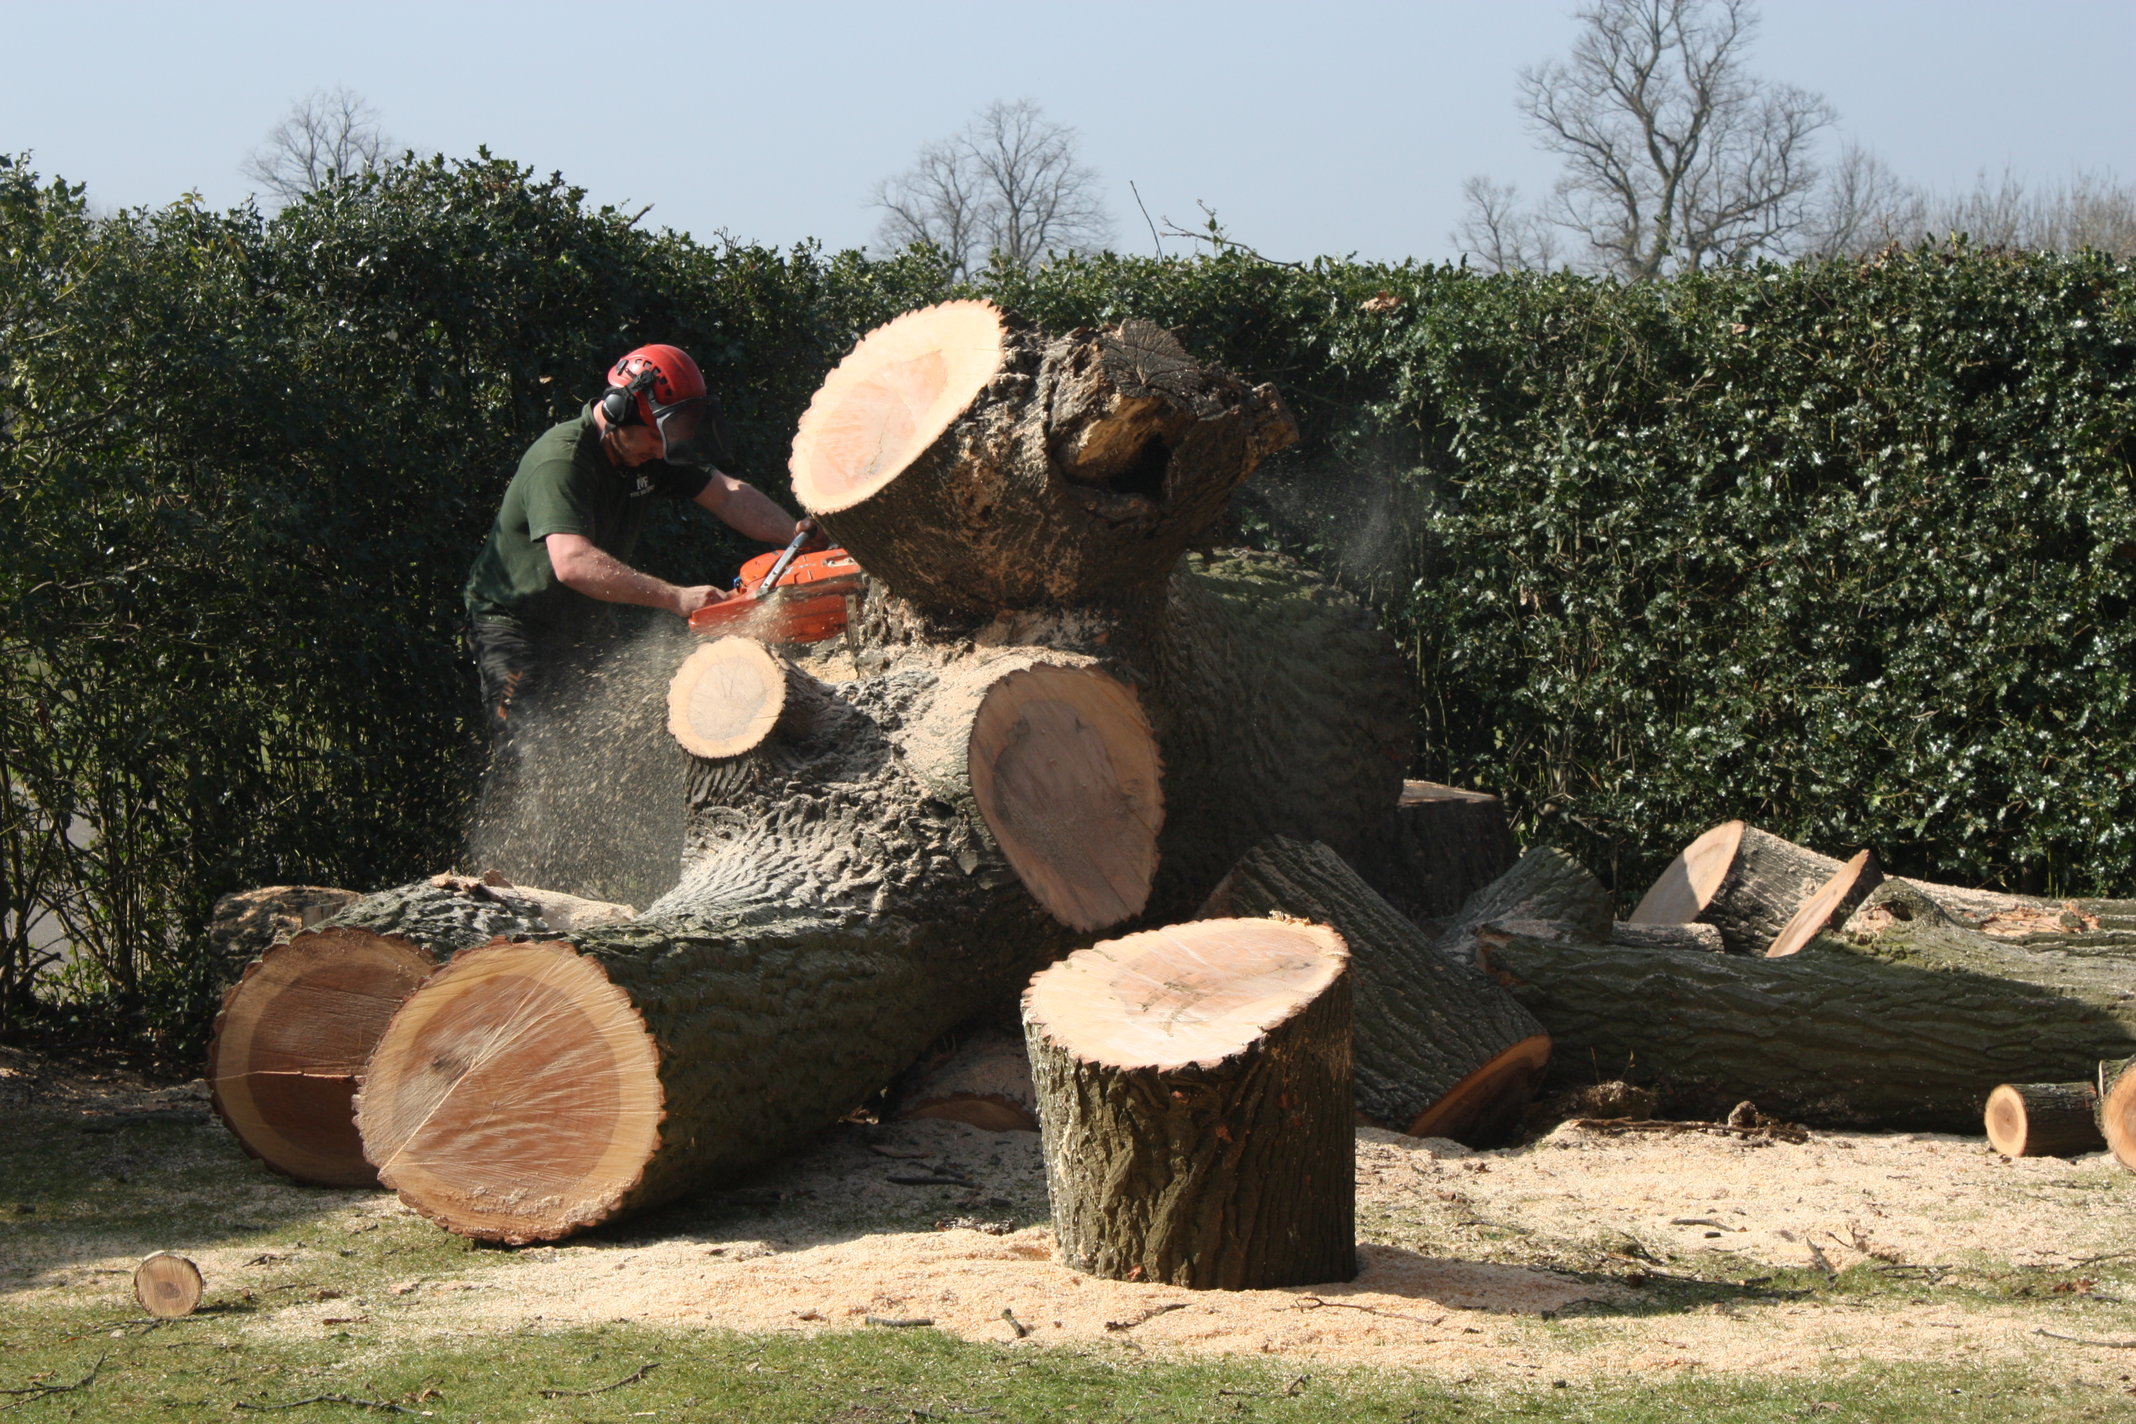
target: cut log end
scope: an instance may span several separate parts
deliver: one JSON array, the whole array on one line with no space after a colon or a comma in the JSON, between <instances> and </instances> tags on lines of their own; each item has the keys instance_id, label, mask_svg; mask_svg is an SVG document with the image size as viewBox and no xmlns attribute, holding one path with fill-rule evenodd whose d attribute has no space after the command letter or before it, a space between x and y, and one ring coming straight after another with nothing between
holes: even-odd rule
<instances>
[{"instance_id":1,"label":"cut log end","mask_svg":"<svg viewBox=\"0 0 2136 1424\"><path fill-rule=\"evenodd\" d=\"M2068 1156L2096 1150L2103 1145L2097 1116L2098 1094L2095 1085L2080 1082L2057 1084L2000 1084L1989 1094L1984 1113L1985 1132L1991 1148L2007 1156Z\"/></svg>"},{"instance_id":2,"label":"cut log end","mask_svg":"<svg viewBox=\"0 0 2136 1424\"><path fill-rule=\"evenodd\" d=\"M911 312L869 333L827 378L799 423L789 463L794 495L810 514L834 514L857 504L891 482L962 414L994 375L1003 360L1004 313L985 301L954 301Z\"/></svg>"},{"instance_id":3,"label":"cut log end","mask_svg":"<svg viewBox=\"0 0 2136 1424\"><path fill-rule=\"evenodd\" d=\"M1157 838L1163 822L1160 760L1150 726L1133 691L1096 669L1041 664L1010 673L989 688L970 729L968 760L974 799L1005 858L1038 903L1064 925L1080 931L1098 931L1139 914L1147 902L1158 864Z\"/></svg>"},{"instance_id":4,"label":"cut log end","mask_svg":"<svg viewBox=\"0 0 2136 1424\"><path fill-rule=\"evenodd\" d=\"M308 1184L342 1187L375 1186L378 1179L364 1152L353 1118L352 1099L357 1076L397 1008L436 968L432 956L404 938L353 928L333 928L300 934L262 955L228 993L209 1048L207 1073L213 1107L247 1152L278 1172Z\"/></svg>"},{"instance_id":5,"label":"cut log end","mask_svg":"<svg viewBox=\"0 0 2136 1424\"><path fill-rule=\"evenodd\" d=\"M1283 919L1210 919L1133 934L1077 953L1036 977L1025 995L1025 1019L1060 1049L1080 1061L1112 1067L1168 1071L1191 1067L1213 1068L1249 1048L1321 995L1346 967L1349 954L1339 934L1324 926Z\"/></svg>"},{"instance_id":6,"label":"cut log end","mask_svg":"<svg viewBox=\"0 0 2136 1424\"><path fill-rule=\"evenodd\" d=\"M1787 957L1798 952L1831 925L1843 923L1884 878L1870 849L1861 850L1806 900L1764 952L1767 958Z\"/></svg>"},{"instance_id":7,"label":"cut log end","mask_svg":"<svg viewBox=\"0 0 2136 1424\"><path fill-rule=\"evenodd\" d=\"M697 756L716 759L739 755L755 748L771 733L787 703L787 669L765 646L750 637L729 636L695 649L676 671L669 686L669 730L683 748Z\"/></svg>"},{"instance_id":8,"label":"cut log end","mask_svg":"<svg viewBox=\"0 0 2136 1424\"><path fill-rule=\"evenodd\" d=\"M203 1279L196 1265L190 1259L168 1252L156 1252L141 1260L133 1276L135 1299L151 1316L160 1319L174 1319L189 1315L198 1307L204 1291Z\"/></svg>"},{"instance_id":9,"label":"cut log end","mask_svg":"<svg viewBox=\"0 0 2136 1424\"><path fill-rule=\"evenodd\" d=\"M356 1109L363 1142L382 1182L413 1208L458 1234L516 1244L557 1238L612 1215L640 1179L659 1142L663 1108L656 1046L637 1011L594 961L561 942L515 943L501 939L459 955L395 1016L373 1053Z\"/></svg>"},{"instance_id":10,"label":"cut log end","mask_svg":"<svg viewBox=\"0 0 2136 1424\"><path fill-rule=\"evenodd\" d=\"M2136 1172L2136 1058L2115 1063L2101 1064L2099 1072L2097 1122L2106 1146L2123 1166Z\"/></svg>"},{"instance_id":11,"label":"cut log end","mask_svg":"<svg viewBox=\"0 0 2136 1424\"><path fill-rule=\"evenodd\" d=\"M1449 1138L1464 1142L1515 1116L1532 1098L1547 1071L1551 1055L1551 1040L1547 1034L1536 1034L1513 1043L1462 1079L1443 1097L1405 1127L1411 1136Z\"/></svg>"},{"instance_id":12,"label":"cut log end","mask_svg":"<svg viewBox=\"0 0 2136 1424\"><path fill-rule=\"evenodd\" d=\"M1626 920L1635 924L1674 924L1695 921L1714 896L1734 861L1748 823L1738 820L1719 824L1698 837L1666 867Z\"/></svg>"}]
</instances>

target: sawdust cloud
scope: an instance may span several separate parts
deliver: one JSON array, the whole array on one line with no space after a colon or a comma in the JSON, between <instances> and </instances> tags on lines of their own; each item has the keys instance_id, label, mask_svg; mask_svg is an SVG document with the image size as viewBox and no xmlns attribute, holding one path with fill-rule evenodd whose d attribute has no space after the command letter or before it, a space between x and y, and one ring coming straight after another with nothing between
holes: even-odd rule
<instances>
[{"instance_id":1,"label":"sawdust cloud","mask_svg":"<svg viewBox=\"0 0 2136 1424\"><path fill-rule=\"evenodd\" d=\"M1378 452L1364 451L1327 456L1270 470L1249 487L1249 493L1286 547L1304 547L1311 561L1368 600L1376 602L1406 588L1421 572L1422 549L1415 535L1430 497L1428 477Z\"/></svg>"},{"instance_id":2,"label":"sawdust cloud","mask_svg":"<svg viewBox=\"0 0 2136 1424\"><path fill-rule=\"evenodd\" d=\"M512 752L493 759L464 841L465 866L475 871L499 870L513 881L643 908L675 885L679 876L684 834L685 779L689 759L666 730L666 693L670 677L696 640L678 621L665 619L598 639L521 708Z\"/></svg>"}]
</instances>

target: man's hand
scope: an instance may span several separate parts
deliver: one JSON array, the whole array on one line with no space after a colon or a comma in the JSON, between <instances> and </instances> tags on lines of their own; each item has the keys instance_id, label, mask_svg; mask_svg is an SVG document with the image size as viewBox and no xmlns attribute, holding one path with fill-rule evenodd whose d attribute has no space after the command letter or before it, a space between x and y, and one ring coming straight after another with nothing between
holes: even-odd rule
<instances>
[{"instance_id":1,"label":"man's hand","mask_svg":"<svg viewBox=\"0 0 2136 1424\"><path fill-rule=\"evenodd\" d=\"M675 591L674 611L686 620L697 611L705 607L718 604L737 594L733 591L722 590L712 585L677 587Z\"/></svg>"},{"instance_id":2,"label":"man's hand","mask_svg":"<svg viewBox=\"0 0 2136 1424\"><path fill-rule=\"evenodd\" d=\"M812 517L804 517L795 523L795 534L806 535L797 552L804 554L816 552L832 547L831 539Z\"/></svg>"}]
</instances>

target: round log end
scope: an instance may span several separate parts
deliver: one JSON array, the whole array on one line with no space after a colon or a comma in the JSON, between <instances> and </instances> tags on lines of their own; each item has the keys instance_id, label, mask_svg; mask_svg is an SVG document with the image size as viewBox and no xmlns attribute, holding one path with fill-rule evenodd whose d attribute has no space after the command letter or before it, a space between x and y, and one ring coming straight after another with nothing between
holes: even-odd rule
<instances>
[{"instance_id":1,"label":"round log end","mask_svg":"<svg viewBox=\"0 0 2136 1424\"><path fill-rule=\"evenodd\" d=\"M1984 1110L1985 1134L1992 1149L2004 1155L2014 1157L2026 1155L2026 1111L2022 1096L2013 1084L1998 1085L1990 1094Z\"/></svg>"},{"instance_id":2,"label":"round log end","mask_svg":"<svg viewBox=\"0 0 2136 1424\"><path fill-rule=\"evenodd\" d=\"M1991 1148L2007 1156L2070 1156L2098 1150L2103 1144L2098 1114L2099 1096L2095 1085L2086 1082L2001 1084L1990 1093L1984 1111L1985 1132Z\"/></svg>"},{"instance_id":3,"label":"round log end","mask_svg":"<svg viewBox=\"0 0 2136 1424\"><path fill-rule=\"evenodd\" d=\"M887 485L948 429L992 378L1002 362L1005 317L997 307L986 301L953 301L909 312L867 334L828 376L799 422L791 451L790 470L794 495L811 515L834 514L854 506Z\"/></svg>"},{"instance_id":4,"label":"round log end","mask_svg":"<svg viewBox=\"0 0 2136 1424\"><path fill-rule=\"evenodd\" d=\"M1340 935L1330 928L1297 920L1228 918L1193 921L1129 935L1081 950L1036 976L1024 995L1025 1021L1073 1059L1115 1068L1169 1071L1195 1066L1214 1068L1256 1044L1317 999L1347 967L1349 953Z\"/></svg>"},{"instance_id":5,"label":"round log end","mask_svg":"<svg viewBox=\"0 0 2136 1424\"><path fill-rule=\"evenodd\" d=\"M404 938L353 928L301 932L252 963L226 996L208 1051L207 1077L214 1109L248 1154L298 1182L335 1187L375 1187L378 1175L365 1157L353 1117L352 1098L358 1074L398 1007L437 967L430 954Z\"/></svg>"},{"instance_id":6,"label":"round log end","mask_svg":"<svg viewBox=\"0 0 2136 1424\"><path fill-rule=\"evenodd\" d=\"M2120 1072L2103 1084L2098 1101L2097 1122L2106 1146L2123 1166L2136 1172L2136 1071L2131 1070L2132 1061L2120 1065Z\"/></svg>"},{"instance_id":7,"label":"round log end","mask_svg":"<svg viewBox=\"0 0 2136 1424\"><path fill-rule=\"evenodd\" d=\"M501 939L458 955L396 1013L373 1054L357 1101L357 1125L380 1180L414 1209L458 1234L516 1244L557 1238L609 1218L640 1179L659 1143L664 1097L658 1077L658 1050L639 1013L595 961L562 942L514 943Z\"/></svg>"},{"instance_id":8,"label":"round log end","mask_svg":"<svg viewBox=\"0 0 2136 1424\"><path fill-rule=\"evenodd\" d=\"M143 1259L132 1277L136 1301L152 1316L159 1319L173 1319L191 1314L198 1306L203 1294L203 1279L196 1265L187 1258L168 1252L156 1252Z\"/></svg>"},{"instance_id":9,"label":"round log end","mask_svg":"<svg viewBox=\"0 0 2136 1424\"><path fill-rule=\"evenodd\" d=\"M1708 905L1725 878L1748 827L1745 821L1735 820L1718 825L1699 836L1671 862L1628 917L1630 924L1676 924L1693 922Z\"/></svg>"},{"instance_id":10,"label":"round log end","mask_svg":"<svg viewBox=\"0 0 2136 1424\"><path fill-rule=\"evenodd\" d=\"M975 802L1004 856L1038 903L1064 925L1079 931L1097 931L1131 918L1145 907L1158 865L1157 840L1164 814L1159 753L1139 700L1128 686L1096 669L1042 664L1012 672L990 686L971 725L967 759Z\"/></svg>"},{"instance_id":11,"label":"round log end","mask_svg":"<svg viewBox=\"0 0 2136 1424\"><path fill-rule=\"evenodd\" d=\"M1404 1129L1411 1136L1449 1138L1466 1143L1470 1134L1516 1118L1543 1079L1551 1054L1551 1040L1547 1034L1533 1034L1508 1046L1459 1081L1444 1097L1420 1114Z\"/></svg>"},{"instance_id":12,"label":"round log end","mask_svg":"<svg viewBox=\"0 0 2136 1424\"><path fill-rule=\"evenodd\" d=\"M732 757L753 749L769 735L785 707L788 687L785 667L767 648L752 638L730 635L693 650L670 680L668 703L670 732L685 750L704 758Z\"/></svg>"},{"instance_id":13,"label":"round log end","mask_svg":"<svg viewBox=\"0 0 2136 1424\"><path fill-rule=\"evenodd\" d=\"M1787 957L1798 952L1830 925L1843 922L1861 902L1883 879L1872 851L1865 849L1858 852L1806 900L1765 950L1765 957Z\"/></svg>"}]
</instances>

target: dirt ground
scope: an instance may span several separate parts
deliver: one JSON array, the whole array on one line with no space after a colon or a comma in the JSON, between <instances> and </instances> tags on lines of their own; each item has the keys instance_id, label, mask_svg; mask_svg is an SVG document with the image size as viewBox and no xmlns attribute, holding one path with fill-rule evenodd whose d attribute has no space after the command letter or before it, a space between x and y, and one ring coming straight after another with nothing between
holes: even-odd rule
<instances>
[{"instance_id":1,"label":"dirt ground","mask_svg":"<svg viewBox=\"0 0 2136 1424\"><path fill-rule=\"evenodd\" d=\"M1998 1365L2124 1390L2136 1363L2136 1252L2128 1239L2136 1180L2105 1155L2010 1160L1963 1136L1812 1132L1800 1141L1698 1128L1609 1131L1566 1123L1523 1145L1491 1151L1361 1129L1356 1154L1361 1273L1354 1281L1287 1290L1207 1293L1086 1278L1053 1262L1038 1137L931 1121L840 1125L809 1150L740 1185L559 1245L432 1256L430 1269L260 1311L249 1329L312 1333L359 1317L374 1348L431 1337L624 1321L676 1330L823 1331L917 1326L1028 1348L1106 1342L1125 1351L1223 1353L1406 1368L1455 1382L1576 1380L1664 1371L1807 1374L1841 1363L1913 1361ZM139 1191L184 1192L194 1214L183 1242L97 1233L92 1223L0 1252L0 1304L24 1307L116 1292L144 1250L179 1248L201 1265L211 1297L259 1277L260 1244L242 1229L276 1210L307 1216L307 1241L276 1259L316 1280L383 1226L413 1238L433 1231L388 1194L300 1189L248 1163L204 1109L202 1087L31 1079L21 1059L0 1058L0 1116L35 1110L61 1125L162 1118L185 1123L184 1144ZM244 1189L201 1189L199 1175L222 1174Z\"/></svg>"}]
</instances>

